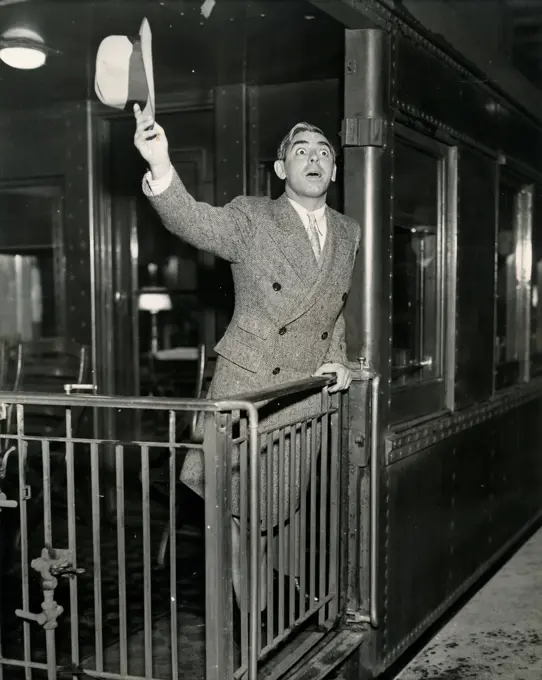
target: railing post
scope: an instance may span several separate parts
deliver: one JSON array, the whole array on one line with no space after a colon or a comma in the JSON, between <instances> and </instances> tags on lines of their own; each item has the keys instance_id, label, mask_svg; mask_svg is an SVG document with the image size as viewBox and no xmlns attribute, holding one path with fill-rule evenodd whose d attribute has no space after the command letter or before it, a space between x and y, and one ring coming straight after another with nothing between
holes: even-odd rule
<instances>
[{"instance_id":1,"label":"railing post","mask_svg":"<svg viewBox=\"0 0 542 680\"><path fill-rule=\"evenodd\" d=\"M204 433L205 516L206 609L206 680L230 680L233 676L232 549L231 512L231 450L232 446L231 425L231 414L213 413L205 416Z\"/></svg>"},{"instance_id":2,"label":"railing post","mask_svg":"<svg viewBox=\"0 0 542 680\"><path fill-rule=\"evenodd\" d=\"M380 377L375 371L368 369L362 359L360 375L353 378L349 393L349 407L346 438L348 445L348 492L349 498L347 567L345 571L347 616L352 623L369 623L374 627L379 626L378 596L378 561L380 462L378 456L379 432L380 428L379 413ZM360 508L369 511L360 513Z\"/></svg>"}]
</instances>

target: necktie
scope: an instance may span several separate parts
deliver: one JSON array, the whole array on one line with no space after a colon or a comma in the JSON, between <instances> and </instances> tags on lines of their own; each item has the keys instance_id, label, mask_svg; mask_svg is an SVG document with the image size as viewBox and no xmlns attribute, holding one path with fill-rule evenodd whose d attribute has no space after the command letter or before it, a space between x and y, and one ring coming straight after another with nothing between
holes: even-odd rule
<instances>
[{"instance_id":1,"label":"necktie","mask_svg":"<svg viewBox=\"0 0 542 680\"><path fill-rule=\"evenodd\" d=\"M316 219L313 213L308 213L308 232L309 238L313 251L316 261L319 262L321 254L321 247L319 238L319 234Z\"/></svg>"}]
</instances>

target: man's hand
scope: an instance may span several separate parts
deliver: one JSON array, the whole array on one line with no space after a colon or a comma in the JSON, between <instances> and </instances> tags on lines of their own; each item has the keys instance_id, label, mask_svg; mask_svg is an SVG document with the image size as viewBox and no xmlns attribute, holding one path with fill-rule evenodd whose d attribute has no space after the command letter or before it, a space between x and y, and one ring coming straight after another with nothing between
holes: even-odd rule
<instances>
[{"instance_id":1,"label":"man's hand","mask_svg":"<svg viewBox=\"0 0 542 680\"><path fill-rule=\"evenodd\" d=\"M325 363L318 369L314 375L315 377L335 373L337 378L336 384L329 387L329 393L332 393L345 390L350 386L352 379L352 372L348 367L338 363Z\"/></svg>"},{"instance_id":2,"label":"man's hand","mask_svg":"<svg viewBox=\"0 0 542 680\"><path fill-rule=\"evenodd\" d=\"M160 179L168 173L171 165L168 149L168 141L163 128L150 117L144 117L139 106L135 103L134 108L134 114L136 122L136 131L134 137L134 143L141 155L148 163L154 180Z\"/></svg>"}]
</instances>

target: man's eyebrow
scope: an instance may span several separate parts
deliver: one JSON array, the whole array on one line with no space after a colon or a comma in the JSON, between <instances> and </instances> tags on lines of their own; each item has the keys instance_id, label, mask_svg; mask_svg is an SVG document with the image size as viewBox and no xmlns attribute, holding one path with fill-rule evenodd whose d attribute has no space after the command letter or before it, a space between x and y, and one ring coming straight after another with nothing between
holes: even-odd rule
<instances>
[{"instance_id":1,"label":"man's eyebrow","mask_svg":"<svg viewBox=\"0 0 542 680\"><path fill-rule=\"evenodd\" d=\"M306 140L297 140L292 144L292 148L296 146L297 145L308 145L310 141ZM331 147L330 143L326 141L321 140L317 142L318 145L327 147L331 152Z\"/></svg>"}]
</instances>

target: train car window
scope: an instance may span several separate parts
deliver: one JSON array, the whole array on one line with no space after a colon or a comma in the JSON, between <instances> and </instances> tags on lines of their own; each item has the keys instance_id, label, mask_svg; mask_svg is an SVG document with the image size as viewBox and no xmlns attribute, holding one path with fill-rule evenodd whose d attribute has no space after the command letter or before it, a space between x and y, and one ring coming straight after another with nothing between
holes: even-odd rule
<instances>
[{"instance_id":1,"label":"train car window","mask_svg":"<svg viewBox=\"0 0 542 680\"><path fill-rule=\"evenodd\" d=\"M503 167L499 182L497 235L496 244L496 289L495 386L497 390L516 384L527 377L526 370L527 358L525 350L529 344L524 334L528 333L528 319L530 315L530 292L532 273L532 252L530 226L532 199L531 189L523 184L521 179Z\"/></svg>"},{"instance_id":2,"label":"train car window","mask_svg":"<svg viewBox=\"0 0 542 680\"><path fill-rule=\"evenodd\" d=\"M532 377L542 374L542 302L540 298L542 294L542 187L536 186L533 194L532 239L533 276L531 292L530 347L530 371Z\"/></svg>"},{"instance_id":3,"label":"train car window","mask_svg":"<svg viewBox=\"0 0 542 680\"><path fill-rule=\"evenodd\" d=\"M444 240L446 236L446 185L449 174L449 147L410 133L396 138L394 157L393 293L391 372L392 378L392 419L396 421L439 410L445 406L444 366L445 294ZM417 397L413 398L412 389L419 391Z\"/></svg>"},{"instance_id":4,"label":"train car window","mask_svg":"<svg viewBox=\"0 0 542 680\"><path fill-rule=\"evenodd\" d=\"M440 312L438 304L440 231L439 216L439 158L397 139L395 153L395 206L393 258L393 349L392 374L394 382L399 385L417 383L441 376L441 363L439 357L439 340Z\"/></svg>"},{"instance_id":5,"label":"train car window","mask_svg":"<svg viewBox=\"0 0 542 680\"><path fill-rule=\"evenodd\" d=\"M60 188L55 186L32 185L0 187L0 219L3 227L0 231L0 292L3 302L0 318L0 337L28 341L65 334L65 271ZM14 225L24 225L24 229L19 229Z\"/></svg>"}]
</instances>

